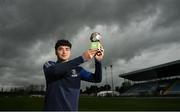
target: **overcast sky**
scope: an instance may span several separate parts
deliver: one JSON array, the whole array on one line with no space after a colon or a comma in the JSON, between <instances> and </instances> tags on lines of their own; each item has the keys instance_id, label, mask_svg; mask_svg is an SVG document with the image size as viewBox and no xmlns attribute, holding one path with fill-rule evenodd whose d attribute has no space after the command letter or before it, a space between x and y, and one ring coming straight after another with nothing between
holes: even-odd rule
<instances>
[{"instance_id":1,"label":"overcast sky","mask_svg":"<svg viewBox=\"0 0 180 112\"><path fill-rule=\"evenodd\" d=\"M96 31L102 34L102 40L105 50L105 56L103 62L103 68L107 65L108 83L110 83L110 70L109 65L113 64L113 72L115 85L120 85L123 79L117 78L119 74L149 67L173 61L180 59L180 13L179 15L180 7L180 0L15 0L0 0L0 87L23 86L30 84L45 84L45 80L42 69L44 62L51 60L56 61L56 57L54 53L54 45L58 39L67 39L71 41L73 45L72 50L72 58L76 57L80 55L89 48L90 41L89 38L92 32ZM82 65L82 66L91 71L94 70L93 62L88 62ZM103 69L103 82L99 86L105 83L106 72ZM82 82L83 87L90 84Z\"/></svg>"}]
</instances>

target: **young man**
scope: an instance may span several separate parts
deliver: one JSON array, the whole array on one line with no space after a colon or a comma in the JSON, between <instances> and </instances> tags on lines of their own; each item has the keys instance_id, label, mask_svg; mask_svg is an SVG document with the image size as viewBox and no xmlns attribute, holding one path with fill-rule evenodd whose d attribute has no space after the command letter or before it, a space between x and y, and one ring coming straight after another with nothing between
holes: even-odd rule
<instances>
[{"instance_id":1,"label":"young man","mask_svg":"<svg viewBox=\"0 0 180 112\"><path fill-rule=\"evenodd\" d=\"M46 80L46 90L44 110L51 110L76 111L78 110L78 106L80 90L80 84L81 80L97 83L101 82L102 78L102 72L101 61L103 58L104 54L104 50L99 51L100 50L88 50L83 53L82 56L80 56L71 60L69 60L69 59L71 55L71 43L67 40L58 40L56 44L55 45L55 52L57 56L57 62L49 61L44 64L43 68ZM92 73L87 71L81 67L79 65L83 63L92 59L93 59L94 56L95 62L95 73ZM97 53L98 52L98 55L96 55Z\"/></svg>"}]
</instances>

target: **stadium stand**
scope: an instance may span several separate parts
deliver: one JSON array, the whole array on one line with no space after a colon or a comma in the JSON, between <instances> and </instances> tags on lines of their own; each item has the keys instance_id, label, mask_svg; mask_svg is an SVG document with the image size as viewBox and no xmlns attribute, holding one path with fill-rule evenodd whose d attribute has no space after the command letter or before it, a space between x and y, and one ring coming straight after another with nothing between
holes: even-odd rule
<instances>
[{"instance_id":1,"label":"stadium stand","mask_svg":"<svg viewBox=\"0 0 180 112\"><path fill-rule=\"evenodd\" d=\"M173 86L171 86L167 89L168 90L164 92L164 95L179 95L180 93L180 81L178 80L176 81L171 85Z\"/></svg>"},{"instance_id":2,"label":"stadium stand","mask_svg":"<svg viewBox=\"0 0 180 112\"><path fill-rule=\"evenodd\" d=\"M180 95L180 60L179 60L172 62L156 66L144 69L131 72L123 74L120 74L119 77L123 78L133 83L129 89L123 93L121 93L121 96L161 96L170 96L168 95L175 96Z\"/></svg>"},{"instance_id":3,"label":"stadium stand","mask_svg":"<svg viewBox=\"0 0 180 112\"><path fill-rule=\"evenodd\" d=\"M137 83L139 84L135 84L131 86L129 90L122 94L121 96L132 96L147 95L153 95L153 94L157 87L157 84L155 83Z\"/></svg>"}]
</instances>

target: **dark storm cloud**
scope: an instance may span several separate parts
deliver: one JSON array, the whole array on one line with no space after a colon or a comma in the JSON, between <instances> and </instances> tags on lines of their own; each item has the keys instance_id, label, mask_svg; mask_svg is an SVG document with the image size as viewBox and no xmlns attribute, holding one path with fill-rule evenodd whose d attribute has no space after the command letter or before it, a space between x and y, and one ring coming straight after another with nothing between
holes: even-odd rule
<instances>
[{"instance_id":1,"label":"dark storm cloud","mask_svg":"<svg viewBox=\"0 0 180 112\"><path fill-rule=\"evenodd\" d=\"M55 40L62 38L68 38L74 42L76 40L74 36L86 26L93 29L98 25L104 25L106 26L117 25L119 29L116 34L112 36L112 40L104 39L106 45L106 57L105 64L109 64L117 61L119 58L128 60L141 53L142 50L150 48L157 45L179 42L179 20L180 16L178 13L180 4L178 0L117 0L78 0L74 1L66 0L20 0L16 1L6 0L0 0L0 74L4 77L0 79L3 83L9 82L11 78L13 83L21 84L15 76L22 78L22 82L32 79L38 74L40 78L42 73L41 69L42 63L39 58L40 58L47 54L47 50L50 51L54 44ZM132 23L141 23L139 22L144 21L154 16L156 16L152 24L152 29L135 34L133 32L127 33ZM114 52L115 48L116 49L121 51ZM126 35L122 37L121 33ZM79 48L76 49L78 53ZM33 47L38 45L38 47Z\"/></svg>"},{"instance_id":2,"label":"dark storm cloud","mask_svg":"<svg viewBox=\"0 0 180 112\"><path fill-rule=\"evenodd\" d=\"M176 0L160 0L158 4L158 7L157 8L159 12L159 17L156 22L155 25L155 29L156 27L159 28L163 28L174 27L179 26L180 22L179 19L180 21L180 17L179 13L180 7L179 8L180 2L180 1Z\"/></svg>"},{"instance_id":3,"label":"dark storm cloud","mask_svg":"<svg viewBox=\"0 0 180 112\"><path fill-rule=\"evenodd\" d=\"M110 44L114 47L109 47L105 48L108 49L107 58L105 61L106 64L112 63L117 61L118 58L121 58L127 60L127 61L137 55L141 55L142 51L149 48L156 46L161 46L165 44L179 43L180 41L180 37L179 39L180 33L179 31L180 27L180 17L179 13L180 7L179 9L180 2L175 0L169 1L171 0L162 0L158 1L154 4L148 5L152 8L146 8L151 10L147 12L154 12L152 13L148 13L148 15L147 15L140 13L140 19L142 15L144 20L144 21L155 16L155 19L149 24L147 24L143 31L136 34L136 32L128 32L129 34L124 36L118 35L116 34L114 37L114 41L112 38L112 43ZM135 20L131 20L133 21L128 21L129 23L134 22L135 24L139 22ZM125 29L128 31L132 26L125 25L130 28ZM117 38L126 38L124 39L119 39L119 42ZM130 17L133 18L132 12ZM118 34L125 33L123 32L122 32ZM133 30L136 31L136 28ZM119 26L121 27L121 23ZM145 28L148 27L150 28Z\"/></svg>"},{"instance_id":4,"label":"dark storm cloud","mask_svg":"<svg viewBox=\"0 0 180 112\"><path fill-rule=\"evenodd\" d=\"M72 37L77 31L77 30L83 26L89 26L93 27L97 24L108 24L115 23L122 24L122 28L126 24L128 24L130 20L134 20L139 19L139 15L145 16L152 12L153 6L153 1L150 2L150 4L146 1L143 0L138 2L134 0L135 1L120 1L116 0L111 2L109 1L97 1L91 0L85 1L81 0L77 2L77 1L58 0L46 1L35 0L29 1L10 1L4 0L4 4L1 0L1 15L0 19L1 23L0 34L1 38L5 38L2 46L6 46L6 50L10 50L12 46L16 44L17 47L28 47L32 45L36 40L49 39L48 34L54 33L57 30L61 36L68 37ZM13 54L17 55L21 53L17 52L23 49L15 48ZM10 54L3 53L7 56ZM2 49L0 53L4 52ZM125 9L128 7L128 10Z\"/></svg>"},{"instance_id":5,"label":"dark storm cloud","mask_svg":"<svg viewBox=\"0 0 180 112\"><path fill-rule=\"evenodd\" d=\"M111 47L107 46L105 46L107 53L106 52L107 58L105 61L106 64L112 64L112 63L117 61L120 58L124 59L127 61L134 57L134 56L141 55L142 51L153 47L158 46L161 48L162 45L166 45L174 43L179 43L180 41L179 34L180 36L179 27L168 30L170 29L158 29L158 31L155 31L151 30L148 32L144 32L147 34L141 33L137 35L133 33L127 36L124 37L128 39L127 40L119 39L119 42L117 38L117 40L109 40L113 42L110 42L112 46ZM161 32L163 33L160 33Z\"/></svg>"}]
</instances>

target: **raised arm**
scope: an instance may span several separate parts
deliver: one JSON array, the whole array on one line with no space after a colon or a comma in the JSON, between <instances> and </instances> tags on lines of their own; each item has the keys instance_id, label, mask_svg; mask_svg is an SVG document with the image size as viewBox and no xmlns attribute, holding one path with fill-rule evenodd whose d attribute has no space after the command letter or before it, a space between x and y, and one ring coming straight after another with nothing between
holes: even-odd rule
<instances>
[{"instance_id":1,"label":"raised arm","mask_svg":"<svg viewBox=\"0 0 180 112\"><path fill-rule=\"evenodd\" d=\"M59 63L54 63L50 61L45 63L43 67L44 72L47 80L53 80L59 78L57 79L64 77L62 76L66 75L67 72L73 68L83 63L84 61L83 57L81 56L80 56L76 58L67 62Z\"/></svg>"},{"instance_id":2,"label":"raised arm","mask_svg":"<svg viewBox=\"0 0 180 112\"><path fill-rule=\"evenodd\" d=\"M101 62L96 59L95 60L95 72L93 73L90 72L85 70L85 69L82 68L80 72L81 79L85 81L97 83L100 83L102 79L102 69Z\"/></svg>"},{"instance_id":3,"label":"raised arm","mask_svg":"<svg viewBox=\"0 0 180 112\"><path fill-rule=\"evenodd\" d=\"M68 72L72 69L78 66L86 61L91 60L96 52L95 50L88 50L84 52L83 55L76 58L72 60L66 62L58 63L52 62L50 61L44 64L43 68L44 72L47 82L50 82L56 80L65 76L66 74L67 76L67 72Z\"/></svg>"},{"instance_id":4,"label":"raised arm","mask_svg":"<svg viewBox=\"0 0 180 112\"><path fill-rule=\"evenodd\" d=\"M82 71L81 69L80 73L82 80L86 80L85 81L98 83L101 82L102 78L102 68L101 61L103 58L104 54L104 50L102 47L102 50L98 52L98 55L95 55L95 73L92 73L87 71L82 68Z\"/></svg>"}]
</instances>

